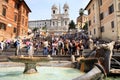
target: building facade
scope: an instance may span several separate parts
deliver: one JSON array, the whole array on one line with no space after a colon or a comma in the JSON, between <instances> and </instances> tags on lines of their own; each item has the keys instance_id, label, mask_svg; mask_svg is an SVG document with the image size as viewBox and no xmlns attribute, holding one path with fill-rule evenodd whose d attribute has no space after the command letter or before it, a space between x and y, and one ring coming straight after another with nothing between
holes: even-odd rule
<instances>
[{"instance_id":1,"label":"building facade","mask_svg":"<svg viewBox=\"0 0 120 80\"><path fill-rule=\"evenodd\" d=\"M85 9L88 10L88 17L89 21L88 19L89 29L89 35L91 35L95 38L101 38L107 40L105 39L110 40L119 40L120 38L120 26L119 28L120 24L120 0L90 0L90 1L86 7Z\"/></svg>"},{"instance_id":2,"label":"building facade","mask_svg":"<svg viewBox=\"0 0 120 80\"><path fill-rule=\"evenodd\" d=\"M29 21L29 28L32 29L36 28L43 29L41 28L45 27L49 28L51 25L51 21L49 20L32 20L34 21Z\"/></svg>"},{"instance_id":3,"label":"building facade","mask_svg":"<svg viewBox=\"0 0 120 80\"><path fill-rule=\"evenodd\" d=\"M78 16L76 22L77 20L77 26L78 30L81 28L85 27L84 26L88 21L88 16L89 15L83 14L83 16Z\"/></svg>"},{"instance_id":4,"label":"building facade","mask_svg":"<svg viewBox=\"0 0 120 80\"><path fill-rule=\"evenodd\" d=\"M69 16L69 7L66 3L65 5L64 3L63 10L65 12L61 13L60 5L58 8L58 6L54 4L53 6L52 4L51 11L51 19L43 20L39 20L29 21L29 27L31 28L35 28L35 27L43 29L41 28L46 27L47 28L47 32L51 33L55 33L60 34L68 31L69 23L69 19L70 21Z\"/></svg>"},{"instance_id":5,"label":"building facade","mask_svg":"<svg viewBox=\"0 0 120 80\"><path fill-rule=\"evenodd\" d=\"M28 16L29 12L31 12L30 8L29 8L24 0L0 0L0 41L3 40L8 39L12 39L18 36L23 36L27 35L28 29Z\"/></svg>"}]
</instances>

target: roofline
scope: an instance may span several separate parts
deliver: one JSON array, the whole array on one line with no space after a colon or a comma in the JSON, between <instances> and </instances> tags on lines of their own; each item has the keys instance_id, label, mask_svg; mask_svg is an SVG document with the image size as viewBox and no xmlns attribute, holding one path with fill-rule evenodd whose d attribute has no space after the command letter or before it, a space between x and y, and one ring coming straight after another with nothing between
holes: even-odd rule
<instances>
[{"instance_id":1,"label":"roofline","mask_svg":"<svg viewBox=\"0 0 120 80\"><path fill-rule=\"evenodd\" d=\"M87 8L93 0L90 0L88 4L87 5L84 10L88 9Z\"/></svg>"},{"instance_id":2,"label":"roofline","mask_svg":"<svg viewBox=\"0 0 120 80\"><path fill-rule=\"evenodd\" d=\"M27 8L28 8L29 12L32 12L31 9L30 9L25 1L26 0L18 0L24 3Z\"/></svg>"},{"instance_id":3,"label":"roofline","mask_svg":"<svg viewBox=\"0 0 120 80\"><path fill-rule=\"evenodd\" d=\"M47 20L31 20L28 22L33 22L44 21L50 21L50 19L45 19Z\"/></svg>"}]
</instances>

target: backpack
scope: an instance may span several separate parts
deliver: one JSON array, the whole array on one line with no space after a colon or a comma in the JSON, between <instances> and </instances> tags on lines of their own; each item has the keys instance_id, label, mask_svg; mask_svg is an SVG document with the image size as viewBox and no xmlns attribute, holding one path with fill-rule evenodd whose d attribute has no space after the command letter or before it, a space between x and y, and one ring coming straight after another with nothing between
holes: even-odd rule
<instances>
[{"instance_id":1,"label":"backpack","mask_svg":"<svg viewBox=\"0 0 120 80\"><path fill-rule=\"evenodd\" d=\"M0 50L1 48L1 42L0 44Z\"/></svg>"},{"instance_id":2,"label":"backpack","mask_svg":"<svg viewBox=\"0 0 120 80\"><path fill-rule=\"evenodd\" d=\"M18 41L15 41L14 44L15 48L19 43Z\"/></svg>"}]
</instances>

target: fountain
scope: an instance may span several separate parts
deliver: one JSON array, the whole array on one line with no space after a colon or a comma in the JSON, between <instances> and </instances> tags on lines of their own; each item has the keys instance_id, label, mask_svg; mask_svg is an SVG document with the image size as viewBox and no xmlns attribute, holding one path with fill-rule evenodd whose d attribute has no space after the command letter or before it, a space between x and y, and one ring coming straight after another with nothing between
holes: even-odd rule
<instances>
[{"instance_id":1,"label":"fountain","mask_svg":"<svg viewBox=\"0 0 120 80\"><path fill-rule=\"evenodd\" d=\"M71 62L65 61L52 61L50 57L30 57L12 56L7 58L11 61L13 62L7 62L6 64L4 63L0 63L0 80L35 80L33 79L38 80L63 80L61 79L66 80L72 80L72 79L77 77L78 76L83 75L84 73L79 71L79 70L71 68L72 67L66 67L66 65L71 64ZM25 65L25 69L24 69L24 65L21 65L24 63ZM24 70L24 72L22 71ZM57 65L59 66L56 66Z\"/></svg>"},{"instance_id":2,"label":"fountain","mask_svg":"<svg viewBox=\"0 0 120 80\"><path fill-rule=\"evenodd\" d=\"M49 80L50 77L50 80L63 80L61 79L66 80L100 80L104 77L106 76L107 71L109 71L109 66L110 64L109 65L109 61L111 58L111 52L108 47L108 46L109 45L105 46L105 53L103 53L108 55L107 57L99 56L99 54L97 54L102 52L100 52L96 53L95 56L94 56L90 58L83 58L79 59L80 61L78 62L82 64L81 65L80 70L75 71L77 70L76 69L59 67L53 67L55 66L47 67L41 67L43 71L41 71L40 70L39 66L36 70L36 64L40 62L49 62L46 64L50 64L51 57L50 56L46 57L31 57L17 56L13 56L7 58L10 60L10 61L23 63L25 64L25 68L23 73L26 73L22 75L21 70L23 70L23 67L8 67L5 69L6 68L1 68L0 73L0 78L1 76L0 80L12 80L10 79L15 80L13 79L18 80L33 80L35 78L37 80ZM102 62L103 64L103 60L105 60L104 62L107 63L108 63L108 66L107 67L103 65ZM40 73L36 74L34 74L32 73L36 73L40 71L41 73L39 74ZM58 60L58 64L62 64L62 60L60 63L59 62ZM88 72L85 74L80 71ZM33 74L33 75L24 75L26 74ZM74 57L73 55L72 58ZM3 71L6 70L5 72ZM101 51L101 49L99 50ZM107 70L106 68L107 68L108 68ZM98 58L95 58L96 57ZM44 75L45 74L47 75Z\"/></svg>"},{"instance_id":3,"label":"fountain","mask_svg":"<svg viewBox=\"0 0 120 80\"><path fill-rule=\"evenodd\" d=\"M4 72L5 71L1 71L0 69L0 74L1 72L0 77L1 77L0 80L12 80L10 79L15 80L13 79L18 80L33 80L35 78L37 80L45 80L50 78L52 80L59 80L63 79L66 80L70 80L80 75L84 74L85 73L81 72L78 70L71 68L59 67L61 66L57 67L53 67L51 66L53 65L49 65L52 67L39 67L36 68L37 65L35 64L39 63L41 64L42 62L46 62L46 64L50 64L50 60L52 59L50 55L47 56L49 57L40 56L42 57L38 56L40 57L34 57L33 55L27 54L30 56L26 57L22 55L23 56L12 56L8 57L9 60L13 62L18 62L15 64L20 63L24 63L25 65L24 71L23 73L25 74L21 74L21 69L22 71L23 67L8 67L4 70L6 70L7 68L8 70ZM58 64L62 64L62 61L59 62L58 60ZM32 74L32 75L24 75L26 74ZM39 74L34 74L32 73L37 73ZM5 69L3 68L2 70L3 70ZM40 73L37 72L41 71L40 72ZM42 70L40 69L43 68ZM17 71L12 71L15 70ZM32 76L33 74L34 76ZM9 71L11 72L8 72ZM13 76L15 77L12 77Z\"/></svg>"},{"instance_id":4,"label":"fountain","mask_svg":"<svg viewBox=\"0 0 120 80\"><path fill-rule=\"evenodd\" d=\"M25 68L23 73L28 74L36 73L37 71L36 67L36 63L41 62L46 62L50 61L51 57L50 56L46 57L31 57L17 56L12 56L7 58L10 59L8 60L15 62L20 62L25 64Z\"/></svg>"}]
</instances>

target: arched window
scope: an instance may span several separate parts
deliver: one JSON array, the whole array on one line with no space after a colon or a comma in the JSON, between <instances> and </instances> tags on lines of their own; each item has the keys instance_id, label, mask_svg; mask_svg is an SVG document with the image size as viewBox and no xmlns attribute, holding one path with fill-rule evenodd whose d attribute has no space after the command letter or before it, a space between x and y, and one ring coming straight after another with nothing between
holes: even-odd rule
<instances>
[{"instance_id":1,"label":"arched window","mask_svg":"<svg viewBox=\"0 0 120 80\"><path fill-rule=\"evenodd\" d=\"M67 9L65 9L65 12L67 12Z\"/></svg>"},{"instance_id":2,"label":"arched window","mask_svg":"<svg viewBox=\"0 0 120 80\"><path fill-rule=\"evenodd\" d=\"M0 29L6 30L6 24L0 22Z\"/></svg>"},{"instance_id":3,"label":"arched window","mask_svg":"<svg viewBox=\"0 0 120 80\"><path fill-rule=\"evenodd\" d=\"M53 14L55 14L55 10L53 10Z\"/></svg>"}]
</instances>

